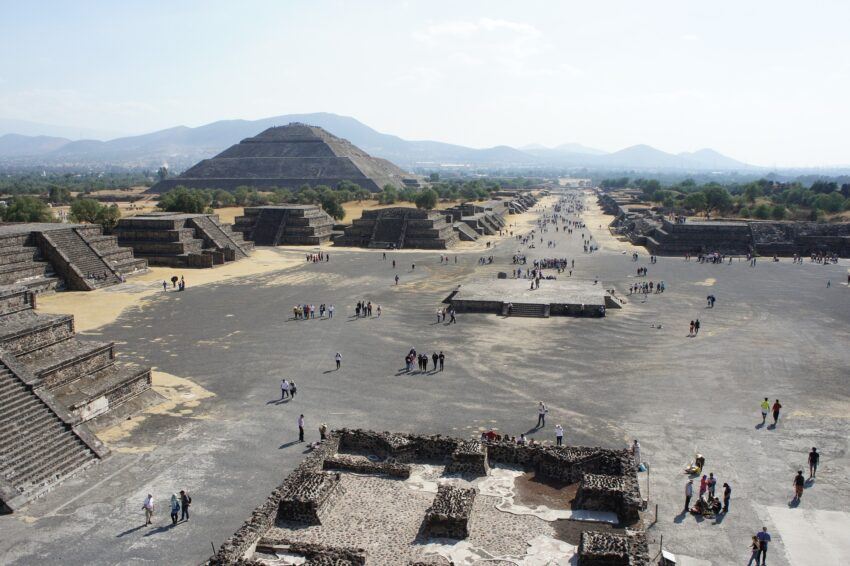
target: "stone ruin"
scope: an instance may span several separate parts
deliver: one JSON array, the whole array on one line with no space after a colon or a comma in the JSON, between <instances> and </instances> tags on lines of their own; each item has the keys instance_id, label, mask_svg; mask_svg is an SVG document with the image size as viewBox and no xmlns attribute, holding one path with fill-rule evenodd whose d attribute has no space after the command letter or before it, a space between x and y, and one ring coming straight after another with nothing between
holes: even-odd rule
<instances>
[{"instance_id":1,"label":"stone ruin","mask_svg":"<svg viewBox=\"0 0 850 566\"><path fill-rule=\"evenodd\" d=\"M573 504L579 509L615 511L623 524L639 527L639 511L642 507L634 460L628 451L586 447L522 445L506 441L471 441L447 437L342 429L331 432L256 510L245 524L208 560L207 564L264 564L266 560L276 560L279 553L304 558L307 564L364 564L369 561L369 550L298 540L292 536L301 531L275 528L276 524L315 525L334 513L334 508L352 494L340 489L340 470L349 470L359 474L372 474L378 477L406 478L413 463L444 462L447 472L459 463L474 464L457 471L473 477L489 464L509 465L534 472L536 478L555 481L565 485L578 483L581 496ZM474 488L442 484L422 517L421 536L463 539L469 537L476 493ZM647 541L640 530L606 533L593 531L592 522L582 534L578 550L579 564L649 566ZM396 562L400 564L447 564L444 558L428 558ZM376 462L356 454L371 454L384 461Z\"/></svg>"},{"instance_id":2,"label":"stone ruin","mask_svg":"<svg viewBox=\"0 0 850 566\"><path fill-rule=\"evenodd\" d=\"M649 564L648 548L645 534L637 532L628 532L624 534L587 531L582 533L579 548L579 566L636 566Z\"/></svg>"},{"instance_id":3,"label":"stone ruin","mask_svg":"<svg viewBox=\"0 0 850 566\"><path fill-rule=\"evenodd\" d=\"M236 218L234 230L242 233L245 239L252 241L256 245L270 246L287 245L319 245L330 241L335 220L316 205L282 205L275 206L246 207L243 215Z\"/></svg>"},{"instance_id":4,"label":"stone ruin","mask_svg":"<svg viewBox=\"0 0 850 566\"><path fill-rule=\"evenodd\" d=\"M723 254L740 255L751 253L768 256L810 255L814 253L836 254L842 257L850 257L850 223L739 220L727 221L720 220L702 221L672 222L648 206L637 204L633 192L598 193L598 201L604 212L616 216L609 226L612 232L621 236L636 245L645 246L649 252L658 255L677 255L719 252Z\"/></svg>"},{"instance_id":5,"label":"stone ruin","mask_svg":"<svg viewBox=\"0 0 850 566\"><path fill-rule=\"evenodd\" d=\"M172 267L207 268L246 258L253 248L253 243L245 241L240 233L234 233L230 225L220 223L218 215L208 214L166 213L153 213L120 219L114 231L120 245L132 248L137 256L145 258L149 264Z\"/></svg>"},{"instance_id":6,"label":"stone ruin","mask_svg":"<svg viewBox=\"0 0 850 566\"><path fill-rule=\"evenodd\" d=\"M364 211L360 219L354 220L352 224L345 228L344 234L334 239L334 244L340 246L353 246L384 249L396 248L445 249L452 247L457 243L458 237L451 224L447 222L447 216L441 211L433 211L404 207L394 207L382 209Z\"/></svg>"},{"instance_id":7,"label":"stone ruin","mask_svg":"<svg viewBox=\"0 0 850 566\"><path fill-rule=\"evenodd\" d=\"M131 401L152 394L150 369L116 361L114 342L81 341L75 336L73 316L35 313L35 293L25 290L0 292L0 510L10 512L43 493L73 474L108 455L108 450L91 432L87 423L103 415L122 417L135 409Z\"/></svg>"},{"instance_id":8,"label":"stone ruin","mask_svg":"<svg viewBox=\"0 0 850 566\"><path fill-rule=\"evenodd\" d=\"M277 188L300 189L304 184L312 186L323 185L335 187L343 181L349 181L373 192L378 192L388 184L400 189L407 184L415 185L416 178L385 159L373 157L344 139L334 136L322 128L300 123L291 123L287 125L269 128L253 137L245 139L213 157L201 161L177 177L158 182L146 192L153 193L164 193L178 186L202 189L223 189L231 192L242 186L262 191L272 191Z\"/></svg>"},{"instance_id":9,"label":"stone ruin","mask_svg":"<svg viewBox=\"0 0 850 566\"><path fill-rule=\"evenodd\" d=\"M457 539L468 538L468 524L477 490L470 488L464 488L448 485L440 485L436 496L431 506L427 511L424 521L424 529L431 537L441 537Z\"/></svg>"},{"instance_id":10,"label":"stone ruin","mask_svg":"<svg viewBox=\"0 0 850 566\"><path fill-rule=\"evenodd\" d=\"M98 225L47 223L7 223L0 226L0 288L28 289L38 293L58 289L88 291L121 283L126 276L147 271L147 262L143 259L134 257L133 250L119 245L116 237L103 235L102 227Z\"/></svg>"}]
</instances>

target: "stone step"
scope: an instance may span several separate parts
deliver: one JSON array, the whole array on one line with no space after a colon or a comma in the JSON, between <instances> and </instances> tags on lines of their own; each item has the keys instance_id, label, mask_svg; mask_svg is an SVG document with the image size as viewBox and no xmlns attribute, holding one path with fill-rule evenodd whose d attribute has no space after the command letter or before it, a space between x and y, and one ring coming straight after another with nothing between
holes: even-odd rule
<instances>
[{"instance_id":1,"label":"stone step","mask_svg":"<svg viewBox=\"0 0 850 566\"><path fill-rule=\"evenodd\" d=\"M68 315L35 315L31 310L0 318L0 343L6 350L15 355L22 355L45 347L73 336L73 317ZM29 317L21 317L28 314L33 316Z\"/></svg>"},{"instance_id":2,"label":"stone step","mask_svg":"<svg viewBox=\"0 0 850 566\"><path fill-rule=\"evenodd\" d=\"M540 304L513 303L513 307L509 315L510 316L533 317L546 317L547 315L548 305Z\"/></svg>"},{"instance_id":3,"label":"stone step","mask_svg":"<svg viewBox=\"0 0 850 566\"><path fill-rule=\"evenodd\" d=\"M52 389L64 383L71 382L89 373L96 371L113 363L114 357L114 346L112 342L82 341L74 337L68 339L18 357L18 361L25 364L34 376L44 381L46 386Z\"/></svg>"}]
</instances>

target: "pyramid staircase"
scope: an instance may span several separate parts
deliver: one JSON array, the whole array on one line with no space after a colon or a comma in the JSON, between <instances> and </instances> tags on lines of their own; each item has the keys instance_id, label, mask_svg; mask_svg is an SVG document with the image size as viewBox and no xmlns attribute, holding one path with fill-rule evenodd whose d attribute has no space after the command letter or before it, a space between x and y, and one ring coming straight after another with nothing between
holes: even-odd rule
<instances>
[{"instance_id":1,"label":"pyramid staircase","mask_svg":"<svg viewBox=\"0 0 850 566\"><path fill-rule=\"evenodd\" d=\"M506 316L548 318L550 315L550 305L546 304L518 303L513 303L510 312L508 312L507 304L503 306L503 314Z\"/></svg>"}]
</instances>

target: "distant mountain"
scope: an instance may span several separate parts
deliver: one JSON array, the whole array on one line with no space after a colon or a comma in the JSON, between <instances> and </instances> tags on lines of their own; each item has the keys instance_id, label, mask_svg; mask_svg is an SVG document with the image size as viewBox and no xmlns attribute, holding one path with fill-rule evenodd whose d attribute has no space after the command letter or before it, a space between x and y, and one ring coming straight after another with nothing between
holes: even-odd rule
<instances>
[{"instance_id":1,"label":"distant mountain","mask_svg":"<svg viewBox=\"0 0 850 566\"><path fill-rule=\"evenodd\" d=\"M0 162L22 165L157 167L165 163L173 170L182 170L270 127L299 122L321 127L338 137L346 139L370 154L390 161L406 168L448 165L465 165L486 168L586 167L591 168L730 170L752 167L708 149L676 155L666 153L646 145L633 146L610 154L575 143L567 143L551 149L537 144L519 149L503 146L480 149L427 140L412 141L379 132L352 118L329 113L283 115L257 120L224 120L193 128L180 126L142 135L117 138L107 141L88 139L73 141L66 136L21 136L0 138Z\"/></svg>"},{"instance_id":2,"label":"distant mountain","mask_svg":"<svg viewBox=\"0 0 850 566\"><path fill-rule=\"evenodd\" d=\"M24 120L0 118L0 135L8 134L12 133L27 136L41 136L65 138L72 140L91 138L96 139L108 139L123 135L121 132L111 131L107 131L85 128L38 123Z\"/></svg>"}]
</instances>

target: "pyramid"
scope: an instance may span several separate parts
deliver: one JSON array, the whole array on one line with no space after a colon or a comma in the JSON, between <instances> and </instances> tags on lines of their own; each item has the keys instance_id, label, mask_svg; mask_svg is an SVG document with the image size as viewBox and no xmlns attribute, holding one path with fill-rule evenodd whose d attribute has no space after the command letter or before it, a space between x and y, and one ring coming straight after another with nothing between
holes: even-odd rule
<instances>
[{"instance_id":1,"label":"pyramid","mask_svg":"<svg viewBox=\"0 0 850 566\"><path fill-rule=\"evenodd\" d=\"M297 189L306 184L311 186L324 185L334 187L342 181L350 181L373 192L378 192L387 184L402 188L405 179L412 180L413 176L386 160L373 157L346 140L336 137L320 127L299 123L291 123L285 126L272 127L251 138L245 139L212 158L203 160L177 177L161 181L149 189L148 193L162 193L181 185L191 188L233 190L243 185L259 190L271 190L275 188Z\"/></svg>"}]
</instances>

